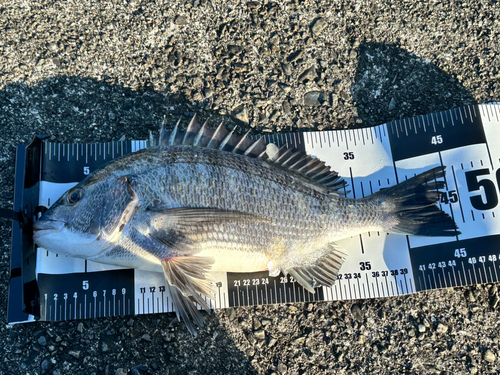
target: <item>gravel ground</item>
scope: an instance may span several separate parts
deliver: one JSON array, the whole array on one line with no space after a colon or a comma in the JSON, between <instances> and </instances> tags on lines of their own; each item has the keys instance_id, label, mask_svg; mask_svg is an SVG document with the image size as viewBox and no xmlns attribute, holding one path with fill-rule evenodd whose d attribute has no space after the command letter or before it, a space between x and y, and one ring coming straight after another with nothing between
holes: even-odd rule
<instances>
[{"instance_id":1,"label":"gravel ground","mask_svg":"<svg viewBox=\"0 0 500 375\"><path fill-rule=\"evenodd\" d=\"M42 132L61 142L94 142L120 138L144 139L149 130L156 129L163 115L172 120L196 113L216 124L220 116L256 133L369 126L404 117L453 108L474 102L500 100L500 4L496 1L410 1L336 1L286 0L274 2L225 0L149 1L0 1L0 8L0 127L3 136L0 152L0 207L12 206L15 146ZM381 300L284 305L221 310L207 317L208 325L195 340L172 314L56 323L38 323L0 327L0 343L4 351L0 374L200 374L435 373L444 374L499 373L499 317L497 284L444 290ZM5 321L9 270L10 224L1 222L1 320Z\"/></svg>"}]
</instances>

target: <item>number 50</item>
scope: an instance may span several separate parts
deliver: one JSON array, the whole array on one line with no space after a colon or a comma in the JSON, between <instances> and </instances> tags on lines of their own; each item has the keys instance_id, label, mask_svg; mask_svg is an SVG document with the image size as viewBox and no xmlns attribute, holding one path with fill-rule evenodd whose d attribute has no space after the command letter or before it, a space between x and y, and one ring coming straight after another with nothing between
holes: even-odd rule
<instances>
[{"instance_id":1,"label":"number 50","mask_svg":"<svg viewBox=\"0 0 500 375\"><path fill-rule=\"evenodd\" d=\"M490 173L489 168L474 170L465 173L466 181L469 192L479 191L482 186L485 196L485 201L483 201L481 194L472 196L470 198L471 203L474 208L478 210L487 210L496 207L498 203L498 196L494 182L486 178L478 180L478 176L489 175ZM500 185L500 168L496 172L496 176L497 184Z\"/></svg>"}]
</instances>

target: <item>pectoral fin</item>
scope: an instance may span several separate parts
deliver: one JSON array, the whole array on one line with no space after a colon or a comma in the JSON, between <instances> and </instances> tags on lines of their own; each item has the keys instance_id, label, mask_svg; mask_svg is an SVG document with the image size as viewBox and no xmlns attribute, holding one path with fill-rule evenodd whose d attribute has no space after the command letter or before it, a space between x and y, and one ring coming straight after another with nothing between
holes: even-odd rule
<instances>
[{"instance_id":1,"label":"pectoral fin","mask_svg":"<svg viewBox=\"0 0 500 375\"><path fill-rule=\"evenodd\" d=\"M200 305L205 311L210 311L205 298L212 298L211 287L206 275L214 261L212 258L194 257L179 257L175 258L162 259L161 262L169 291L178 320L182 319L185 323L189 331L193 336L197 336L193 322L201 328L204 324L204 318L197 308L196 303Z\"/></svg>"},{"instance_id":2,"label":"pectoral fin","mask_svg":"<svg viewBox=\"0 0 500 375\"><path fill-rule=\"evenodd\" d=\"M345 259L346 254L341 251L340 248L333 244L326 245L330 248L328 253L311 265L306 265L302 267L295 267L284 269L285 272L293 276L297 281L301 285L307 290L312 293L315 293L315 288L319 286L332 286L337 279L338 273Z\"/></svg>"},{"instance_id":3,"label":"pectoral fin","mask_svg":"<svg viewBox=\"0 0 500 375\"><path fill-rule=\"evenodd\" d=\"M148 236L153 240L164 246L169 250L169 254L172 250L175 254L175 256L188 256L193 255L196 251L194 247L193 241L184 236L182 231L169 228L165 229L161 228L157 229L153 227L150 231Z\"/></svg>"},{"instance_id":4,"label":"pectoral fin","mask_svg":"<svg viewBox=\"0 0 500 375\"><path fill-rule=\"evenodd\" d=\"M147 211L152 211L156 213L156 217L164 219L166 224L172 226L176 226L180 227L186 225L191 225L209 223L238 222L251 221L271 222L271 220L267 218L252 214L233 210L227 210L215 208L178 207L172 208L163 207L160 203L160 205L149 207Z\"/></svg>"},{"instance_id":5,"label":"pectoral fin","mask_svg":"<svg viewBox=\"0 0 500 375\"><path fill-rule=\"evenodd\" d=\"M175 256L188 256L193 255L197 252L196 248L196 244L189 234L202 232L207 224L212 224L233 223L238 225L256 221L265 221L270 222L271 220L256 215L244 213L238 211L209 208L199 208L181 207L164 209L158 206L148 208L144 218L150 223L140 230L143 235L150 238L158 243L175 252Z\"/></svg>"}]
</instances>

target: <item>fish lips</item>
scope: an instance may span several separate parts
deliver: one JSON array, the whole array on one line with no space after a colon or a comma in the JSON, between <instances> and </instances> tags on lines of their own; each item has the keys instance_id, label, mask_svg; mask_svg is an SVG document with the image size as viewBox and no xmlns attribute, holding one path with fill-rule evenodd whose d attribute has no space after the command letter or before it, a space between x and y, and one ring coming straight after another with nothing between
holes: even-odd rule
<instances>
[{"instance_id":1,"label":"fish lips","mask_svg":"<svg viewBox=\"0 0 500 375\"><path fill-rule=\"evenodd\" d=\"M62 220L43 219L43 218L33 224L33 240L39 246L55 253L59 253L86 259L97 256L109 247L109 244L104 240L100 238L98 234L73 232L68 230L67 223Z\"/></svg>"},{"instance_id":2,"label":"fish lips","mask_svg":"<svg viewBox=\"0 0 500 375\"><path fill-rule=\"evenodd\" d=\"M40 238L48 234L58 232L62 230L66 224L66 222L61 220L42 219L37 221L33 225L33 238L35 242Z\"/></svg>"}]
</instances>

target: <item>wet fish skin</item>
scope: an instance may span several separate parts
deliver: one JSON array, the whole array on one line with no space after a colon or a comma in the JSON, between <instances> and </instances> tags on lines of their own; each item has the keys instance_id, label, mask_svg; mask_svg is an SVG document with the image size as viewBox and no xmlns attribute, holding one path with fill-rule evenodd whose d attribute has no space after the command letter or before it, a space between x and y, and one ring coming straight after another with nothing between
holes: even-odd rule
<instances>
[{"instance_id":1,"label":"wet fish skin","mask_svg":"<svg viewBox=\"0 0 500 375\"><path fill-rule=\"evenodd\" d=\"M203 296L211 296L209 271L250 272L268 269L273 276L281 272L290 273L304 287L313 292L317 285L332 285L346 255L334 241L372 230L425 235L456 235L456 224L434 204L444 183L434 181L444 176L444 168L436 168L396 186L363 199L349 199L340 195L344 182L317 161L292 151L281 150L271 157L264 152L254 155L242 155L256 143L242 147L239 153L206 147L212 144L232 143L233 151L245 141L241 137L207 133L204 147L195 147L194 136L187 144L175 142L175 134L168 143L162 129L157 145L120 158L94 172L60 198L34 226L34 240L40 246L52 251L105 263L164 273L177 315L183 319L192 334L197 334L191 320L200 327L204 322L193 301L208 309ZM196 129L201 144L206 130ZM189 130L182 137L188 140Z\"/></svg>"}]
</instances>

